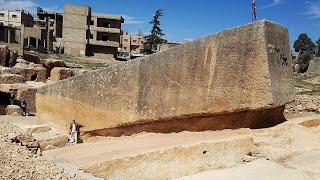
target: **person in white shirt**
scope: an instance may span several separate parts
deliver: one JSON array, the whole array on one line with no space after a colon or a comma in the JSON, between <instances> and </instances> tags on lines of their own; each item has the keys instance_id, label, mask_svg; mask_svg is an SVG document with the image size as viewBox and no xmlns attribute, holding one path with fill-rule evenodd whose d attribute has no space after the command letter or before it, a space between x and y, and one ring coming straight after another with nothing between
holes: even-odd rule
<instances>
[{"instance_id":1,"label":"person in white shirt","mask_svg":"<svg viewBox=\"0 0 320 180\"><path fill-rule=\"evenodd\" d=\"M70 137L70 141L68 142L73 143L78 143L78 136L79 128L84 126L81 125L76 123L75 120L72 120L72 123L70 125L70 132L71 136Z\"/></svg>"}]
</instances>

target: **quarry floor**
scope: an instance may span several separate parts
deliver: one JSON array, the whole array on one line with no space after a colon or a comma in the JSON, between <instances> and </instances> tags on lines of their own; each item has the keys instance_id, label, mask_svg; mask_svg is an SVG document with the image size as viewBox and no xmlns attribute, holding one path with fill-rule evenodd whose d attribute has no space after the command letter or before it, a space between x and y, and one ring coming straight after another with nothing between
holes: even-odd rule
<instances>
[{"instance_id":1,"label":"quarry floor","mask_svg":"<svg viewBox=\"0 0 320 180\"><path fill-rule=\"evenodd\" d=\"M84 143L43 151L44 158L68 172L82 174L76 178L94 179L93 175L97 177L108 179L291 179L320 179L320 114L297 114L302 117L288 119L288 121L271 128L254 130L246 129L200 132L186 132L167 134L142 133L133 136L113 137L86 137ZM0 122L8 122L19 127L22 131L28 127L35 126L36 122L35 117L0 116ZM86 173L92 174L86 177ZM75 176L69 175L69 178Z\"/></svg>"}]
</instances>

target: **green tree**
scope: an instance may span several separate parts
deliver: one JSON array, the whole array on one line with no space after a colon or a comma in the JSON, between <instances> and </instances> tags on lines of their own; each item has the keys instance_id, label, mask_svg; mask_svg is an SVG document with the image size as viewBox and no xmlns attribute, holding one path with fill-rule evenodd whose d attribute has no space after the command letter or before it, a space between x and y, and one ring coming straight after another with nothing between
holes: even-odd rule
<instances>
[{"instance_id":1,"label":"green tree","mask_svg":"<svg viewBox=\"0 0 320 180\"><path fill-rule=\"evenodd\" d=\"M305 52L309 52L313 53L315 50L316 45L312 42L312 40L306 35L308 34L303 33L299 35L298 40L297 39L294 43L294 46L293 46L295 50L295 52L303 53Z\"/></svg>"},{"instance_id":2,"label":"green tree","mask_svg":"<svg viewBox=\"0 0 320 180\"><path fill-rule=\"evenodd\" d=\"M161 9L158 9L153 17L153 20L150 22L148 23L153 24L153 26L150 35L144 37L146 40L145 44L144 42L144 47L141 51L141 53L146 54L150 54L154 53L157 48L157 45L162 43L167 41L163 39L161 37L165 35L166 34L163 34L161 29L160 27L160 23L159 18L164 15L163 14Z\"/></svg>"},{"instance_id":3,"label":"green tree","mask_svg":"<svg viewBox=\"0 0 320 180\"><path fill-rule=\"evenodd\" d=\"M303 33L299 35L298 40L295 41L293 46L295 50L295 52L299 52L298 60L298 64L300 65L298 72L303 73L308 69L309 63L309 62L314 56L315 51L316 47L315 43L313 43L311 39L304 33Z\"/></svg>"}]
</instances>

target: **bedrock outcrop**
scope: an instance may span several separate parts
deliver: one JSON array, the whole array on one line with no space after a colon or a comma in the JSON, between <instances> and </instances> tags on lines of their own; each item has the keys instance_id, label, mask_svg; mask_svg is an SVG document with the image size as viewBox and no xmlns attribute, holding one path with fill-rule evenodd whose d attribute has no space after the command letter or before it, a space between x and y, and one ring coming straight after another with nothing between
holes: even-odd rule
<instances>
[{"instance_id":1,"label":"bedrock outcrop","mask_svg":"<svg viewBox=\"0 0 320 180\"><path fill-rule=\"evenodd\" d=\"M230 29L190 42L185 43L172 49L122 64L116 65L48 85L38 90L36 101L38 113L37 117L40 122L50 123L63 130L68 131L68 124L74 119L85 127L81 130L98 135L108 135L112 136L129 135L141 132L164 132L197 131L240 128L244 127L255 128L268 127L285 121L283 114L284 105L294 99L293 75L291 61L288 31L285 27L273 22L264 20Z\"/></svg>"}]
</instances>

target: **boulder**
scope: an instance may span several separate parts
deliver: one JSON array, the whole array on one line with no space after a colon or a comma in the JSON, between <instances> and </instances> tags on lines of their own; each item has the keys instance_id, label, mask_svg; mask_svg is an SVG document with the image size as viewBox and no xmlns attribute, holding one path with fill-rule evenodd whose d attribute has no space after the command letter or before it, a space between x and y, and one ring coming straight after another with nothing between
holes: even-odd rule
<instances>
[{"instance_id":1,"label":"boulder","mask_svg":"<svg viewBox=\"0 0 320 180\"><path fill-rule=\"evenodd\" d=\"M93 135L114 136L130 135L143 132L167 133L185 131L199 131L244 128L260 128L269 127L285 121L283 114L285 104L294 100L294 93L293 74L288 31L285 27L273 22L263 20L257 22L227 30L145 57L123 64L119 64L54 83L39 89L36 97L37 109L37 117L40 122L52 124L58 128L67 132L69 123L74 119L84 126L81 130Z\"/></svg>"},{"instance_id":2,"label":"boulder","mask_svg":"<svg viewBox=\"0 0 320 180\"><path fill-rule=\"evenodd\" d=\"M52 69L50 77L50 80L54 82L57 81L69 78L69 77L73 77L74 75L73 71L69 68L56 67Z\"/></svg>"},{"instance_id":3,"label":"boulder","mask_svg":"<svg viewBox=\"0 0 320 180\"><path fill-rule=\"evenodd\" d=\"M46 69L43 67L27 67L29 66L25 64L23 67L16 66L19 64L22 64L20 63L16 63L18 64L14 67L17 73L23 76L26 80L27 81L45 82L46 82L47 77L46 74Z\"/></svg>"},{"instance_id":4,"label":"boulder","mask_svg":"<svg viewBox=\"0 0 320 180\"><path fill-rule=\"evenodd\" d=\"M24 53L23 55L23 59L27 61L28 62L32 62L36 64L40 64L40 58L35 54L28 53Z\"/></svg>"},{"instance_id":5,"label":"boulder","mask_svg":"<svg viewBox=\"0 0 320 180\"><path fill-rule=\"evenodd\" d=\"M8 115L21 116L22 114L20 107L16 105L8 105L6 109L6 115Z\"/></svg>"},{"instance_id":6,"label":"boulder","mask_svg":"<svg viewBox=\"0 0 320 180\"><path fill-rule=\"evenodd\" d=\"M0 76L0 84L8 84L23 83L25 82L25 78L23 76L14 74L3 74L1 75Z\"/></svg>"},{"instance_id":7,"label":"boulder","mask_svg":"<svg viewBox=\"0 0 320 180\"><path fill-rule=\"evenodd\" d=\"M307 73L311 74L320 75L320 58L315 58L312 60L310 60L309 65L307 72Z\"/></svg>"},{"instance_id":8,"label":"boulder","mask_svg":"<svg viewBox=\"0 0 320 180\"><path fill-rule=\"evenodd\" d=\"M43 66L44 67L47 69L46 76L47 74L47 78L50 77L51 71L54 67L65 67L65 64L63 60L47 59L43 59L45 60L41 60L40 62Z\"/></svg>"},{"instance_id":9,"label":"boulder","mask_svg":"<svg viewBox=\"0 0 320 180\"><path fill-rule=\"evenodd\" d=\"M35 101L37 89L35 88L20 88L17 93L17 98L20 99L24 99L26 102L28 106L27 107L28 112L32 113L36 113L36 99Z\"/></svg>"},{"instance_id":10,"label":"boulder","mask_svg":"<svg viewBox=\"0 0 320 180\"><path fill-rule=\"evenodd\" d=\"M49 139L44 139L39 141L40 143L41 150L42 149L44 149L50 145L56 147L64 147L68 141L68 136L66 135L58 135L60 136L56 136Z\"/></svg>"}]
</instances>

